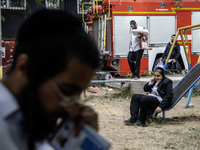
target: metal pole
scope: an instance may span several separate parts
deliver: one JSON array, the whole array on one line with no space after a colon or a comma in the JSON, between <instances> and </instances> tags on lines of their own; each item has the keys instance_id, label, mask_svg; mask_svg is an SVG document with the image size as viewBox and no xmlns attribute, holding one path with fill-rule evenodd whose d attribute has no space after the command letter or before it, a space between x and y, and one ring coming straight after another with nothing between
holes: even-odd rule
<instances>
[{"instance_id":1,"label":"metal pole","mask_svg":"<svg viewBox=\"0 0 200 150\"><path fill-rule=\"evenodd\" d=\"M189 45L188 40L186 29L184 31L183 29L185 39L187 44L187 48L188 52L187 51L188 55L188 59L189 69L191 69L192 68L191 63L191 58ZM185 107L188 107L189 105L190 100L192 95L193 87L189 90L189 92L186 103Z\"/></svg>"},{"instance_id":2,"label":"metal pole","mask_svg":"<svg viewBox=\"0 0 200 150\"><path fill-rule=\"evenodd\" d=\"M103 49L105 52L106 39L106 16L105 14L105 18L104 29L104 44Z\"/></svg>"},{"instance_id":3,"label":"metal pole","mask_svg":"<svg viewBox=\"0 0 200 150\"><path fill-rule=\"evenodd\" d=\"M200 26L200 24L197 24L193 25L187 26L180 28L178 29L180 30L185 30L185 29L198 27Z\"/></svg>"},{"instance_id":4,"label":"metal pole","mask_svg":"<svg viewBox=\"0 0 200 150\"><path fill-rule=\"evenodd\" d=\"M188 39L186 30L184 30L184 34L187 45L188 55L188 63L191 64L191 60L190 49ZM190 69L191 69L191 68L190 67Z\"/></svg>"},{"instance_id":5,"label":"metal pole","mask_svg":"<svg viewBox=\"0 0 200 150\"><path fill-rule=\"evenodd\" d=\"M191 64L189 64L189 60L188 55L185 44L184 39L182 32L182 30L180 30L179 33L180 33L182 42L184 49L186 57L189 67L189 69L191 69L190 65L191 67Z\"/></svg>"},{"instance_id":6,"label":"metal pole","mask_svg":"<svg viewBox=\"0 0 200 150\"><path fill-rule=\"evenodd\" d=\"M188 107L189 105L192 94L192 93L194 86L189 90L189 92L186 103L185 107Z\"/></svg>"}]
</instances>

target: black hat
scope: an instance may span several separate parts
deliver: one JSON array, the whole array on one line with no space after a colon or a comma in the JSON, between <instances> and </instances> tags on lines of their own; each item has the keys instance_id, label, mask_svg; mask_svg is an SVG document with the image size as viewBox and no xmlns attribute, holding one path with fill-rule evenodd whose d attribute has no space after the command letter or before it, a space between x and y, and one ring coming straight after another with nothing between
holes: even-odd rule
<instances>
[{"instance_id":1,"label":"black hat","mask_svg":"<svg viewBox=\"0 0 200 150\"><path fill-rule=\"evenodd\" d=\"M136 23L136 21L135 20L131 20L130 23L131 24L135 25Z\"/></svg>"}]
</instances>

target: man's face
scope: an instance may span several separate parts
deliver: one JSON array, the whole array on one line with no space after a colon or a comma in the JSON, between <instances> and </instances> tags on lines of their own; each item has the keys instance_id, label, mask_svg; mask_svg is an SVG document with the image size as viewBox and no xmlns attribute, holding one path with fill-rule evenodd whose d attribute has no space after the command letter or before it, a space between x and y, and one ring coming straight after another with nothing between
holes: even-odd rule
<instances>
[{"instance_id":1,"label":"man's face","mask_svg":"<svg viewBox=\"0 0 200 150\"><path fill-rule=\"evenodd\" d=\"M65 108L61 107L60 104L63 99L63 96L68 97L77 96L75 97L80 97L81 92L86 89L89 83L95 72L95 70L93 69L88 65L79 61L78 59L74 58L69 62L67 69L44 83L39 87L39 97L47 113L55 112L60 110L67 111L71 116L76 115L76 111L75 113L73 108L73 111L67 107Z\"/></svg>"},{"instance_id":2,"label":"man's face","mask_svg":"<svg viewBox=\"0 0 200 150\"><path fill-rule=\"evenodd\" d=\"M132 29L137 29L135 25L132 24L130 25Z\"/></svg>"},{"instance_id":3,"label":"man's face","mask_svg":"<svg viewBox=\"0 0 200 150\"><path fill-rule=\"evenodd\" d=\"M175 36L171 36L171 40L172 44L175 38Z\"/></svg>"},{"instance_id":4,"label":"man's face","mask_svg":"<svg viewBox=\"0 0 200 150\"><path fill-rule=\"evenodd\" d=\"M67 69L53 77L48 80L40 85L36 90L33 86L29 84L21 91L19 99L20 104L25 118L24 121L25 128L30 136L31 133L34 140L41 140L45 138L54 130L56 126L56 122L58 118L68 119L74 116L78 113L80 105L77 103L73 103L73 105L67 106L60 105L64 98L61 96L68 97L74 96L79 97L82 91L87 88L88 85L95 72L95 69L93 69L88 65L79 61L78 59L72 58L68 64Z\"/></svg>"}]
</instances>

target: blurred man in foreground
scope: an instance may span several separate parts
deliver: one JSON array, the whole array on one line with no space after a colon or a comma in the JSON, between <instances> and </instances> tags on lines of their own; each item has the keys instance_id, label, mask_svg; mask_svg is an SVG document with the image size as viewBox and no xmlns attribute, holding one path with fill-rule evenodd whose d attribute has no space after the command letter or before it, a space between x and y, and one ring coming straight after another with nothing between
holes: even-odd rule
<instances>
[{"instance_id":1,"label":"blurred man in foreground","mask_svg":"<svg viewBox=\"0 0 200 150\"><path fill-rule=\"evenodd\" d=\"M70 118L74 118L76 130L74 134L78 135L81 127L85 124L88 124L98 131L97 114L89 107L79 103L80 95L83 90L86 89L98 66L98 52L96 46L91 38L85 33L79 20L66 12L55 10L40 10L29 17L20 27L17 38L17 44L14 53L13 63L10 70L0 83L0 133L1 137L0 144L1 149L8 150L34 150L36 143L45 141L56 127L58 118L63 120L67 120Z\"/></svg>"}]
</instances>

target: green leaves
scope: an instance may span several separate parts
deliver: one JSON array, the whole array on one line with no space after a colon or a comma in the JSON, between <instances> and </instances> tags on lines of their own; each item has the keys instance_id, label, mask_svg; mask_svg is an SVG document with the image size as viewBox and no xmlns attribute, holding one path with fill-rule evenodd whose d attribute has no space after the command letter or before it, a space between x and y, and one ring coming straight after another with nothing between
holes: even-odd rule
<instances>
[{"instance_id":1,"label":"green leaves","mask_svg":"<svg viewBox=\"0 0 200 150\"><path fill-rule=\"evenodd\" d=\"M44 2L46 2L47 5L45 6L49 9L60 9L59 0L37 0L37 3L40 4ZM62 1L63 0L61 0L61 1Z\"/></svg>"},{"instance_id":2,"label":"green leaves","mask_svg":"<svg viewBox=\"0 0 200 150\"><path fill-rule=\"evenodd\" d=\"M1 16L1 20L4 22L5 21L5 17L3 16Z\"/></svg>"},{"instance_id":3,"label":"green leaves","mask_svg":"<svg viewBox=\"0 0 200 150\"><path fill-rule=\"evenodd\" d=\"M183 0L174 0L178 2L176 2L176 6L179 10L181 8Z\"/></svg>"}]
</instances>

